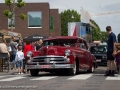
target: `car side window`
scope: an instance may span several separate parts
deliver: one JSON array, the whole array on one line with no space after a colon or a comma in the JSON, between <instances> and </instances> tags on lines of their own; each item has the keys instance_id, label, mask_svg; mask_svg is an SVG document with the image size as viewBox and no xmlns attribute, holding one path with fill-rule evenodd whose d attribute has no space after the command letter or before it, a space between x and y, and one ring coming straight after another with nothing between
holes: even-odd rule
<instances>
[{"instance_id":1,"label":"car side window","mask_svg":"<svg viewBox=\"0 0 120 90\"><path fill-rule=\"evenodd\" d=\"M83 49L87 49L86 50L88 49L87 46L86 42L84 40L83 42Z\"/></svg>"},{"instance_id":2,"label":"car side window","mask_svg":"<svg viewBox=\"0 0 120 90\"><path fill-rule=\"evenodd\" d=\"M80 47L78 48L86 49L86 47L83 40L79 40L78 46Z\"/></svg>"},{"instance_id":3,"label":"car side window","mask_svg":"<svg viewBox=\"0 0 120 90\"><path fill-rule=\"evenodd\" d=\"M82 48L82 40L79 40L77 44L79 48Z\"/></svg>"}]
</instances>

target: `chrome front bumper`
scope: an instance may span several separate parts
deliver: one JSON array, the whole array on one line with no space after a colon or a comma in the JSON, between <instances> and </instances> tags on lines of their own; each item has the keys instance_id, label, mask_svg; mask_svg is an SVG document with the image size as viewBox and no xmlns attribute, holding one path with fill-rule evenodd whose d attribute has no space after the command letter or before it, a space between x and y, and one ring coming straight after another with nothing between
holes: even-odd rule
<instances>
[{"instance_id":1,"label":"chrome front bumper","mask_svg":"<svg viewBox=\"0 0 120 90\"><path fill-rule=\"evenodd\" d=\"M73 68L73 64L54 64L52 65L27 65L25 66L27 70L28 69L56 69L69 68Z\"/></svg>"}]
</instances>

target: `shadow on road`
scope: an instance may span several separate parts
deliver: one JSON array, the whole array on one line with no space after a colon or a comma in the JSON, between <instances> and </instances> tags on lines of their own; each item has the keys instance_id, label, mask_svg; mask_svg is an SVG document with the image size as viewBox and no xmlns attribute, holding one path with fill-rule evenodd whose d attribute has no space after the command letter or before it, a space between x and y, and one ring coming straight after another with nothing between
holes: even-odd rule
<instances>
[{"instance_id":1,"label":"shadow on road","mask_svg":"<svg viewBox=\"0 0 120 90\"><path fill-rule=\"evenodd\" d=\"M44 72L39 72L39 75L37 76L33 76L36 77L49 76L70 76L65 72L58 72L56 73L52 72L54 73ZM105 74L106 70L106 66L100 66L91 74L101 74L101 75ZM87 71L81 71L76 75L85 74L90 74L92 73L87 73ZM34 77L30 75L30 73L26 76L29 77Z\"/></svg>"}]
</instances>

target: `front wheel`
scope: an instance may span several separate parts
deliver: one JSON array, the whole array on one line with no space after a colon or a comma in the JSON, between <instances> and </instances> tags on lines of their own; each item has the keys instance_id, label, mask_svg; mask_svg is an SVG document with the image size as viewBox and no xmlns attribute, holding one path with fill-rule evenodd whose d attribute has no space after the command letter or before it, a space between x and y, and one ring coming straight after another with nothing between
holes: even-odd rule
<instances>
[{"instance_id":1,"label":"front wheel","mask_svg":"<svg viewBox=\"0 0 120 90\"><path fill-rule=\"evenodd\" d=\"M76 65L76 61L74 61L73 68L69 69L68 70L68 74L71 75L75 75L76 73L77 68Z\"/></svg>"},{"instance_id":2,"label":"front wheel","mask_svg":"<svg viewBox=\"0 0 120 90\"><path fill-rule=\"evenodd\" d=\"M30 72L31 76L38 76L39 70L37 69L31 69Z\"/></svg>"},{"instance_id":3,"label":"front wheel","mask_svg":"<svg viewBox=\"0 0 120 90\"><path fill-rule=\"evenodd\" d=\"M95 69L95 64L93 62L92 68L91 68L88 70L86 71L89 73L93 73Z\"/></svg>"}]
</instances>

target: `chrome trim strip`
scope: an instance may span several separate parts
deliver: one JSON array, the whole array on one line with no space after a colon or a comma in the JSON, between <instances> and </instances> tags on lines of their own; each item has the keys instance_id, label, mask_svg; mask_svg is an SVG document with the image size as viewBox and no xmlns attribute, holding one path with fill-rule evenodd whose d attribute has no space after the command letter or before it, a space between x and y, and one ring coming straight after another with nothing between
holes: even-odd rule
<instances>
[{"instance_id":1,"label":"chrome trim strip","mask_svg":"<svg viewBox=\"0 0 120 90\"><path fill-rule=\"evenodd\" d=\"M55 69L68 68L73 68L73 64L53 64L48 66L51 66L47 68L42 68L42 65L26 65L25 68L28 69Z\"/></svg>"},{"instance_id":2,"label":"chrome trim strip","mask_svg":"<svg viewBox=\"0 0 120 90\"><path fill-rule=\"evenodd\" d=\"M59 56L51 55L48 55L44 56L39 56L33 57L33 59L36 58L40 58L51 57L59 57L64 58L64 56Z\"/></svg>"},{"instance_id":3,"label":"chrome trim strip","mask_svg":"<svg viewBox=\"0 0 120 90\"><path fill-rule=\"evenodd\" d=\"M48 62L51 64L54 62L55 63L67 63L67 61L58 61L60 62L53 61ZM30 63L28 64L37 64L37 62L28 62ZM47 62L38 62L38 63L42 64ZM49 63L47 63L47 64L48 64Z\"/></svg>"}]
</instances>

